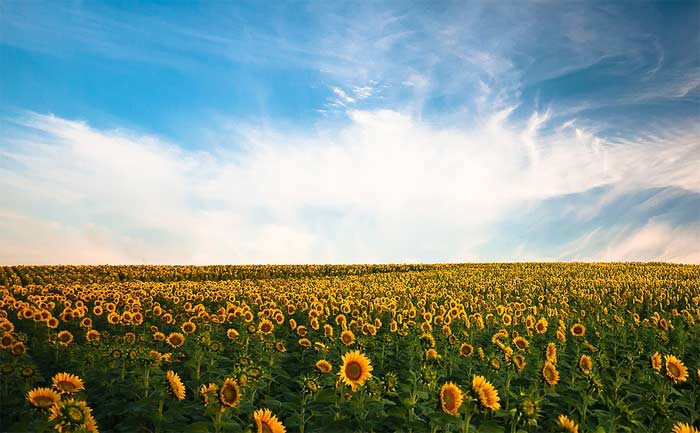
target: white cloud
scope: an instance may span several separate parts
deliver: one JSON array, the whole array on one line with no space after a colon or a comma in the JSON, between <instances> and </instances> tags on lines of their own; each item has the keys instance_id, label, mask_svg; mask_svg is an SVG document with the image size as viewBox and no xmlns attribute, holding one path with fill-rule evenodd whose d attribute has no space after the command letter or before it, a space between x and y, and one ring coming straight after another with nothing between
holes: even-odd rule
<instances>
[{"instance_id":1,"label":"white cloud","mask_svg":"<svg viewBox=\"0 0 700 433\"><path fill-rule=\"evenodd\" d=\"M353 92L356 98L361 99L366 99L373 95L374 90L373 87L369 86L356 86L354 87L353 88Z\"/></svg>"},{"instance_id":2,"label":"white cloud","mask_svg":"<svg viewBox=\"0 0 700 433\"><path fill-rule=\"evenodd\" d=\"M700 263L700 226L674 228L667 224L652 221L618 243L609 246L602 252L601 261L664 261L686 263Z\"/></svg>"},{"instance_id":3,"label":"white cloud","mask_svg":"<svg viewBox=\"0 0 700 433\"><path fill-rule=\"evenodd\" d=\"M243 139L240 152L192 152L155 138L122 131L95 129L84 123L35 114L14 120L23 128L12 130L0 148L0 192L4 198L0 208L0 263L120 263L268 263L490 260L478 251L492 240L497 223L513 211L548 198L581 192L600 185L613 185L619 192L657 186L675 186L700 193L697 132L692 126L669 135L620 143L606 142L588 133L577 134L569 128L547 135L540 132L549 115L536 114L522 126L508 121L508 114L496 113L476 127L465 129L440 128L393 110L365 111L348 111L350 123L339 130L323 130L305 135L251 128L237 131ZM659 249L662 244L674 245L681 233L671 229L652 231L654 249L643 257L696 257L673 252L682 248ZM596 255L600 259L633 255L641 241L637 240ZM505 251L499 259L516 258L525 254Z\"/></svg>"},{"instance_id":4,"label":"white cloud","mask_svg":"<svg viewBox=\"0 0 700 433\"><path fill-rule=\"evenodd\" d=\"M337 87L333 87L332 90L335 95L337 95L341 102L351 104L355 102L355 98L351 97L343 90Z\"/></svg>"}]
</instances>

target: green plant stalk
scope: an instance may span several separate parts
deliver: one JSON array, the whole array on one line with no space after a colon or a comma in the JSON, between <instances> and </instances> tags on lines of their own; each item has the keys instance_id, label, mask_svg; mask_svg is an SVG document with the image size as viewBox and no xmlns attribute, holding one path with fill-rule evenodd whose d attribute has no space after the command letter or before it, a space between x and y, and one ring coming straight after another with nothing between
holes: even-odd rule
<instances>
[{"instance_id":1,"label":"green plant stalk","mask_svg":"<svg viewBox=\"0 0 700 433\"><path fill-rule=\"evenodd\" d=\"M305 424L307 420L305 418L305 409L307 398L306 394L304 394L302 398L300 412L300 422L299 429L300 433L304 433L305 431Z\"/></svg>"},{"instance_id":2,"label":"green plant stalk","mask_svg":"<svg viewBox=\"0 0 700 433\"><path fill-rule=\"evenodd\" d=\"M470 409L465 415L464 419L463 430L462 428L463 433L469 433L470 427L470 423L471 419L473 416L474 412Z\"/></svg>"},{"instance_id":3,"label":"green plant stalk","mask_svg":"<svg viewBox=\"0 0 700 433\"><path fill-rule=\"evenodd\" d=\"M198 349L195 354L195 379L198 380L200 379L201 369L202 352L201 349Z\"/></svg>"},{"instance_id":4,"label":"green plant stalk","mask_svg":"<svg viewBox=\"0 0 700 433\"><path fill-rule=\"evenodd\" d=\"M149 395L149 391L150 371L150 365L146 365L144 375L144 380L145 394L144 396L146 399Z\"/></svg>"},{"instance_id":5,"label":"green plant stalk","mask_svg":"<svg viewBox=\"0 0 700 433\"><path fill-rule=\"evenodd\" d=\"M158 413L159 417L154 429L155 433L159 433L160 431L160 426L162 422L163 415L164 397L165 396L161 396L161 398L159 402Z\"/></svg>"},{"instance_id":6,"label":"green plant stalk","mask_svg":"<svg viewBox=\"0 0 700 433\"><path fill-rule=\"evenodd\" d=\"M222 426L222 412L218 411L216 415L212 417L213 422L214 426L214 431L217 433L221 432Z\"/></svg>"},{"instance_id":7,"label":"green plant stalk","mask_svg":"<svg viewBox=\"0 0 700 433\"><path fill-rule=\"evenodd\" d=\"M365 390L360 390L360 396L359 400L360 410L359 409L360 414L356 416L360 425L361 431L366 431L365 427L365 423L368 413L365 406L365 400L366 394Z\"/></svg>"}]
</instances>

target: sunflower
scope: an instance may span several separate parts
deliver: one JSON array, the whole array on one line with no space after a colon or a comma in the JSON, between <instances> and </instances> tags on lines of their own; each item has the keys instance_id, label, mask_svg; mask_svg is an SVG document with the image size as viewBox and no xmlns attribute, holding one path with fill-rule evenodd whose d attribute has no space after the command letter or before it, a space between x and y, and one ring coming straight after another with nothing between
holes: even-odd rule
<instances>
[{"instance_id":1,"label":"sunflower","mask_svg":"<svg viewBox=\"0 0 700 433\"><path fill-rule=\"evenodd\" d=\"M184 333L188 335L189 335L195 332L197 328L195 323L191 321L187 321L182 324L181 328Z\"/></svg>"},{"instance_id":2,"label":"sunflower","mask_svg":"<svg viewBox=\"0 0 700 433\"><path fill-rule=\"evenodd\" d=\"M227 378L224 382L220 389L219 394L219 400L222 406L231 407L236 407L239 403L241 398L241 394L240 389L237 382L233 379Z\"/></svg>"},{"instance_id":3,"label":"sunflower","mask_svg":"<svg viewBox=\"0 0 700 433\"><path fill-rule=\"evenodd\" d=\"M299 345L305 348L310 348L312 345L311 341L309 339L305 338L302 338L298 340Z\"/></svg>"},{"instance_id":4,"label":"sunflower","mask_svg":"<svg viewBox=\"0 0 700 433\"><path fill-rule=\"evenodd\" d=\"M562 432L573 433L578 433L578 425L574 421L570 419L566 416L562 414L557 419L558 423L557 423L559 427Z\"/></svg>"},{"instance_id":5,"label":"sunflower","mask_svg":"<svg viewBox=\"0 0 700 433\"><path fill-rule=\"evenodd\" d=\"M171 370L169 370L166 374L167 381L170 387L172 394L179 400L184 400L186 391L184 386L178 374Z\"/></svg>"},{"instance_id":6,"label":"sunflower","mask_svg":"<svg viewBox=\"0 0 700 433\"><path fill-rule=\"evenodd\" d=\"M254 412L253 416L257 429L257 433L286 433L286 430L283 424L273 415L269 409L259 409Z\"/></svg>"},{"instance_id":7,"label":"sunflower","mask_svg":"<svg viewBox=\"0 0 700 433\"><path fill-rule=\"evenodd\" d=\"M573 336L577 337L581 337L585 335L586 331L586 327L582 324L578 323L576 323L570 329Z\"/></svg>"},{"instance_id":8,"label":"sunflower","mask_svg":"<svg viewBox=\"0 0 700 433\"><path fill-rule=\"evenodd\" d=\"M473 353L474 349L473 346L467 343L463 343L460 347L460 356L465 357L470 357Z\"/></svg>"},{"instance_id":9,"label":"sunflower","mask_svg":"<svg viewBox=\"0 0 700 433\"><path fill-rule=\"evenodd\" d=\"M529 343L526 339L520 336L517 337L513 339L513 343L519 350L523 351L528 348Z\"/></svg>"},{"instance_id":10,"label":"sunflower","mask_svg":"<svg viewBox=\"0 0 700 433\"><path fill-rule=\"evenodd\" d=\"M542 374L544 379L547 384L552 385L556 385L559 380L559 373L554 364L548 361L546 361L542 370Z\"/></svg>"},{"instance_id":11,"label":"sunflower","mask_svg":"<svg viewBox=\"0 0 700 433\"><path fill-rule=\"evenodd\" d=\"M547 330L548 325L548 321L544 318L540 318L535 324L535 328L539 334L544 334Z\"/></svg>"},{"instance_id":12,"label":"sunflower","mask_svg":"<svg viewBox=\"0 0 700 433\"><path fill-rule=\"evenodd\" d=\"M540 416L540 412L539 401L531 398L527 398L522 400L517 409L519 416L525 419L527 425L536 425L538 420Z\"/></svg>"},{"instance_id":13,"label":"sunflower","mask_svg":"<svg viewBox=\"0 0 700 433\"><path fill-rule=\"evenodd\" d=\"M500 397L498 396L498 392L493 385L482 376L474 376L472 384L472 389L476 395L481 406L485 409L496 411L500 409Z\"/></svg>"},{"instance_id":14,"label":"sunflower","mask_svg":"<svg viewBox=\"0 0 700 433\"><path fill-rule=\"evenodd\" d=\"M5 318L4 318L0 320L0 330L1 330L6 333L12 333L14 330L14 325L12 322Z\"/></svg>"},{"instance_id":15,"label":"sunflower","mask_svg":"<svg viewBox=\"0 0 700 433\"><path fill-rule=\"evenodd\" d=\"M88 341L99 341L100 339L100 333L92 329L85 333L85 339Z\"/></svg>"},{"instance_id":16,"label":"sunflower","mask_svg":"<svg viewBox=\"0 0 700 433\"><path fill-rule=\"evenodd\" d=\"M672 433L697 433L700 431L691 425L686 423L681 422L677 422L674 426L671 432Z\"/></svg>"},{"instance_id":17,"label":"sunflower","mask_svg":"<svg viewBox=\"0 0 700 433\"><path fill-rule=\"evenodd\" d=\"M319 389L319 385L318 384L313 378L306 377L303 379L304 385L304 392L307 393L312 394L316 393Z\"/></svg>"},{"instance_id":18,"label":"sunflower","mask_svg":"<svg viewBox=\"0 0 700 433\"><path fill-rule=\"evenodd\" d=\"M26 347L22 341L18 341L12 346L11 351L12 355L16 356L20 356L25 354L27 349L26 348Z\"/></svg>"},{"instance_id":19,"label":"sunflower","mask_svg":"<svg viewBox=\"0 0 700 433\"><path fill-rule=\"evenodd\" d=\"M78 392L84 389L84 384L81 378L75 375L64 372L60 372L53 376L52 381L54 387L62 394L73 394Z\"/></svg>"},{"instance_id":20,"label":"sunflower","mask_svg":"<svg viewBox=\"0 0 700 433\"><path fill-rule=\"evenodd\" d=\"M512 322L512 316L509 314L504 314L502 318L502 323L506 326L510 326Z\"/></svg>"},{"instance_id":21,"label":"sunflower","mask_svg":"<svg viewBox=\"0 0 700 433\"><path fill-rule=\"evenodd\" d=\"M229 340L233 340L237 338L239 336L239 332L235 329L231 328L227 330L227 337Z\"/></svg>"},{"instance_id":22,"label":"sunflower","mask_svg":"<svg viewBox=\"0 0 700 433\"><path fill-rule=\"evenodd\" d=\"M363 385L366 380L372 377L371 372L373 369L369 359L363 354L358 351L353 351L345 354L342 358L343 363L339 373L340 379L347 385L351 386L353 392L357 391L359 385Z\"/></svg>"},{"instance_id":23,"label":"sunflower","mask_svg":"<svg viewBox=\"0 0 700 433\"><path fill-rule=\"evenodd\" d=\"M355 339L354 333L349 330L345 330L341 333L340 338L342 342L345 346L349 346L353 344Z\"/></svg>"},{"instance_id":24,"label":"sunflower","mask_svg":"<svg viewBox=\"0 0 700 433\"><path fill-rule=\"evenodd\" d=\"M424 342L428 345L423 347L435 347L436 343L436 341L433 335L429 333L424 333L419 338L419 339Z\"/></svg>"},{"instance_id":25,"label":"sunflower","mask_svg":"<svg viewBox=\"0 0 700 433\"><path fill-rule=\"evenodd\" d=\"M277 352L283 353L286 352L286 347L283 341L277 341L275 344L275 348Z\"/></svg>"},{"instance_id":26,"label":"sunflower","mask_svg":"<svg viewBox=\"0 0 700 433\"><path fill-rule=\"evenodd\" d=\"M91 409L87 406L86 402L70 399L63 401L59 401L51 407L51 412L48 419L59 433L65 432L68 433L80 430L97 433L98 431L97 425L95 420L91 413Z\"/></svg>"},{"instance_id":27,"label":"sunflower","mask_svg":"<svg viewBox=\"0 0 700 433\"><path fill-rule=\"evenodd\" d=\"M332 366L330 362L324 359L323 359L316 362L316 368L322 373L330 373L332 370Z\"/></svg>"},{"instance_id":28,"label":"sunflower","mask_svg":"<svg viewBox=\"0 0 700 433\"><path fill-rule=\"evenodd\" d=\"M205 406L208 406L213 403L219 388L215 383L211 383L207 385L202 384L199 388L199 395L201 396Z\"/></svg>"},{"instance_id":29,"label":"sunflower","mask_svg":"<svg viewBox=\"0 0 700 433\"><path fill-rule=\"evenodd\" d=\"M254 317L252 312L250 311L246 311L243 316L245 322L249 323L252 322L252 321Z\"/></svg>"},{"instance_id":30,"label":"sunflower","mask_svg":"<svg viewBox=\"0 0 700 433\"><path fill-rule=\"evenodd\" d=\"M579 369L586 375L589 375L592 369L592 360L590 356L583 354L580 358L578 364Z\"/></svg>"},{"instance_id":31,"label":"sunflower","mask_svg":"<svg viewBox=\"0 0 700 433\"><path fill-rule=\"evenodd\" d=\"M462 393L458 386L451 382L448 382L441 387L440 394L440 400L443 412L457 416L458 415L458 411L463 401Z\"/></svg>"},{"instance_id":32,"label":"sunflower","mask_svg":"<svg viewBox=\"0 0 700 433\"><path fill-rule=\"evenodd\" d=\"M11 348L14 342L14 337L10 334L4 334L0 339L0 348L6 349Z\"/></svg>"},{"instance_id":33,"label":"sunflower","mask_svg":"<svg viewBox=\"0 0 700 433\"><path fill-rule=\"evenodd\" d=\"M34 406L38 408L44 409L48 409L60 400L60 395L53 390L49 388L35 388L27 393L26 399Z\"/></svg>"},{"instance_id":34,"label":"sunflower","mask_svg":"<svg viewBox=\"0 0 700 433\"><path fill-rule=\"evenodd\" d=\"M556 364L557 362L557 349L555 344L551 342L547 345L546 352L546 360L552 364Z\"/></svg>"},{"instance_id":35,"label":"sunflower","mask_svg":"<svg viewBox=\"0 0 700 433\"><path fill-rule=\"evenodd\" d=\"M258 329L260 333L264 335L268 335L272 333L274 329L274 325L270 320L264 319L260 324Z\"/></svg>"},{"instance_id":36,"label":"sunflower","mask_svg":"<svg viewBox=\"0 0 700 433\"><path fill-rule=\"evenodd\" d=\"M512 358L514 364L518 370L518 371L522 371L526 366L526 361L524 356L520 354L516 355Z\"/></svg>"},{"instance_id":37,"label":"sunflower","mask_svg":"<svg viewBox=\"0 0 700 433\"><path fill-rule=\"evenodd\" d=\"M651 357L651 365L654 370L659 371L661 370L662 366L662 359L660 354L657 350Z\"/></svg>"},{"instance_id":38,"label":"sunflower","mask_svg":"<svg viewBox=\"0 0 700 433\"><path fill-rule=\"evenodd\" d=\"M688 370L681 360L674 356L670 355L665 357L666 374L674 383L683 382L687 381L688 377Z\"/></svg>"},{"instance_id":39,"label":"sunflower","mask_svg":"<svg viewBox=\"0 0 700 433\"><path fill-rule=\"evenodd\" d=\"M334 328L329 324L324 324L324 335L329 338L332 338L334 333Z\"/></svg>"},{"instance_id":40,"label":"sunflower","mask_svg":"<svg viewBox=\"0 0 700 433\"><path fill-rule=\"evenodd\" d=\"M166 340L167 344L174 348L178 348L184 345L185 340L185 336L180 333L174 332L169 334Z\"/></svg>"},{"instance_id":41,"label":"sunflower","mask_svg":"<svg viewBox=\"0 0 700 433\"><path fill-rule=\"evenodd\" d=\"M112 312L107 315L108 323L115 325L119 323L120 319L120 318L119 314Z\"/></svg>"},{"instance_id":42,"label":"sunflower","mask_svg":"<svg viewBox=\"0 0 700 433\"><path fill-rule=\"evenodd\" d=\"M430 348L425 352L425 356L426 360L437 360L441 359L441 355L434 349Z\"/></svg>"}]
</instances>

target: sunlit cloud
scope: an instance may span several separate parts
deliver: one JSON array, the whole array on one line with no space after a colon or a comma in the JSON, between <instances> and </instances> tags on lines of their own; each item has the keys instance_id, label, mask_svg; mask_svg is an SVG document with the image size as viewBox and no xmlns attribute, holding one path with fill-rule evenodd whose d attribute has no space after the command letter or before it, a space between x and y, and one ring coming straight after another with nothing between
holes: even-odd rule
<instances>
[{"instance_id":1,"label":"sunlit cloud","mask_svg":"<svg viewBox=\"0 0 700 433\"><path fill-rule=\"evenodd\" d=\"M11 144L3 152L1 189L6 200L0 254L6 262L87 262L118 261L160 263L260 263L485 260L479 249L499 236L497 223L524 206L531 207L544 200L609 185L613 194L658 186L673 186L698 193L699 150L694 127L646 142L609 143L569 127L547 135L540 131L548 116L535 114L523 125L511 124L498 113L474 129L439 129L395 111L348 111L351 121L346 127L304 135L252 128L238 132L245 141L239 151L218 153L188 151L159 139L118 130L97 130L84 123L31 113L14 120L21 130L7 139ZM616 247L607 246L591 259L628 258L640 242L634 238ZM653 258L695 257L688 251L669 252L656 244L644 254ZM649 232L657 236L668 235L671 242L683 233L668 228ZM676 249L691 248L693 243L683 243ZM507 251L497 259L514 258Z\"/></svg>"}]
</instances>

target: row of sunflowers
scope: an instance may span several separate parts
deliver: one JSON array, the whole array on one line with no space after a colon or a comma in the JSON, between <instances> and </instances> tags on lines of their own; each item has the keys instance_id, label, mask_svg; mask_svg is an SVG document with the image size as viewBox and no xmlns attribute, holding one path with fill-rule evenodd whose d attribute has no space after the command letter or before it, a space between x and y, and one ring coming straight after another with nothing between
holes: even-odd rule
<instances>
[{"instance_id":1,"label":"row of sunflowers","mask_svg":"<svg viewBox=\"0 0 700 433\"><path fill-rule=\"evenodd\" d=\"M649 432L698 433L700 415L700 266L663 264L454 264L432 265L282 266L0 267L0 414L0 431L65 432L411 432Z\"/></svg>"}]
</instances>

